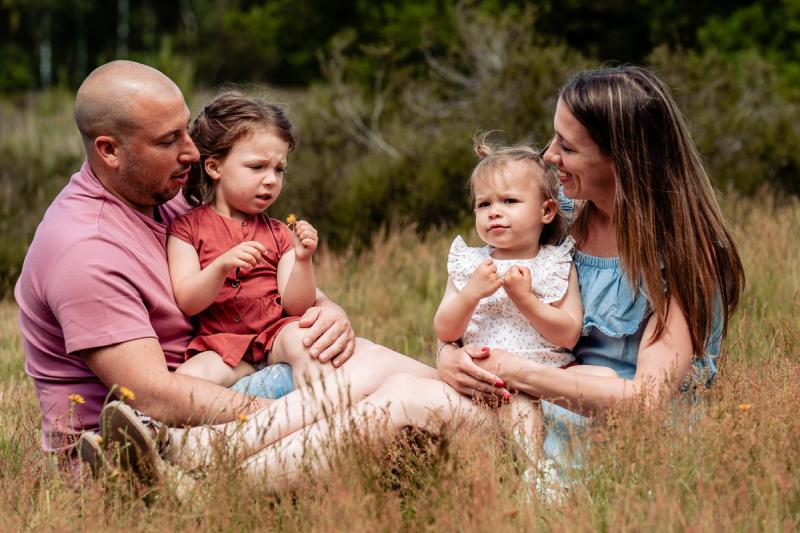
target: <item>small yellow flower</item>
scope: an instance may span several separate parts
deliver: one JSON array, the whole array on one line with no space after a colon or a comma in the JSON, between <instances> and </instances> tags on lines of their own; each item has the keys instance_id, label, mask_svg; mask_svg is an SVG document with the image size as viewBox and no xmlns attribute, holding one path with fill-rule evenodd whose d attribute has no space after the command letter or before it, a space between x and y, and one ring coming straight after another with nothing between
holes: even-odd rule
<instances>
[{"instance_id":1,"label":"small yellow flower","mask_svg":"<svg viewBox=\"0 0 800 533\"><path fill-rule=\"evenodd\" d=\"M103 442L103 440L102 436L98 435L97 434L96 439L97 444L102 446Z\"/></svg>"},{"instance_id":2,"label":"small yellow flower","mask_svg":"<svg viewBox=\"0 0 800 533\"><path fill-rule=\"evenodd\" d=\"M297 222L297 218L295 214L292 213L287 216L286 220L287 226L292 227Z\"/></svg>"},{"instance_id":3,"label":"small yellow flower","mask_svg":"<svg viewBox=\"0 0 800 533\"><path fill-rule=\"evenodd\" d=\"M120 386L119 390L121 399L125 401L131 401L135 400L135 395L133 391L128 388L124 386Z\"/></svg>"},{"instance_id":4,"label":"small yellow flower","mask_svg":"<svg viewBox=\"0 0 800 533\"><path fill-rule=\"evenodd\" d=\"M79 394L75 393L68 395L68 399L71 404L83 404L85 403L85 399Z\"/></svg>"},{"instance_id":5,"label":"small yellow flower","mask_svg":"<svg viewBox=\"0 0 800 533\"><path fill-rule=\"evenodd\" d=\"M237 419L239 423L244 423L248 421L250 419L249 418L246 414L242 413L240 413L239 415L238 413Z\"/></svg>"},{"instance_id":6,"label":"small yellow flower","mask_svg":"<svg viewBox=\"0 0 800 533\"><path fill-rule=\"evenodd\" d=\"M751 407L751 404L747 403L742 403L744 404L739 404L738 407L739 410L744 412L748 411Z\"/></svg>"}]
</instances>

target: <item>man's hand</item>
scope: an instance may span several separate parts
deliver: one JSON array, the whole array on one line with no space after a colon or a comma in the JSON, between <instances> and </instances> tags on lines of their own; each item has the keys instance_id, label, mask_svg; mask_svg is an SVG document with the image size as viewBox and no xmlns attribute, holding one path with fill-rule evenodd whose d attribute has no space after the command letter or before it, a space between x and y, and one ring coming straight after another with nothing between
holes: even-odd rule
<instances>
[{"instance_id":1,"label":"man's hand","mask_svg":"<svg viewBox=\"0 0 800 533\"><path fill-rule=\"evenodd\" d=\"M507 271L502 281L502 285L511 299L516 302L523 298L532 294L532 285L531 274L528 268L517 265L512 265Z\"/></svg>"},{"instance_id":2,"label":"man's hand","mask_svg":"<svg viewBox=\"0 0 800 533\"><path fill-rule=\"evenodd\" d=\"M497 269L491 258L487 258L475 270L467 283L461 291L462 295L476 302L494 293L501 286L501 282L497 274Z\"/></svg>"},{"instance_id":3,"label":"man's hand","mask_svg":"<svg viewBox=\"0 0 800 533\"><path fill-rule=\"evenodd\" d=\"M355 346L355 336L347 316L341 307L326 299L324 303L308 309L300 319L298 325L302 328L309 328L303 339L304 346L308 348L311 354L323 363L330 361L335 367L339 367L352 356Z\"/></svg>"},{"instance_id":4,"label":"man's hand","mask_svg":"<svg viewBox=\"0 0 800 533\"><path fill-rule=\"evenodd\" d=\"M489 356L491 352L487 347L479 348L469 345L462 348L452 347L446 344L440 353L438 369L440 377L462 395L472 398L478 393L484 393L497 395L507 399L510 395L501 379L495 374L478 366L473 359L478 360Z\"/></svg>"},{"instance_id":5,"label":"man's hand","mask_svg":"<svg viewBox=\"0 0 800 533\"><path fill-rule=\"evenodd\" d=\"M295 223L293 229L293 236L295 256L296 261L300 262L310 260L318 245L318 237L317 230L308 222L302 220Z\"/></svg>"}]
</instances>

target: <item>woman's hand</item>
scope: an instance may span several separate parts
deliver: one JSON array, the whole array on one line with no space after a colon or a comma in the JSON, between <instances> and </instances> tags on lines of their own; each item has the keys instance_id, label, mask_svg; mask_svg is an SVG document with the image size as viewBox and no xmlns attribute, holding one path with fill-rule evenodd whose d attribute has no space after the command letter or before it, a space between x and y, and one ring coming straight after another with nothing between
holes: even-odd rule
<instances>
[{"instance_id":1,"label":"woman's hand","mask_svg":"<svg viewBox=\"0 0 800 533\"><path fill-rule=\"evenodd\" d=\"M299 327L308 329L302 343L309 349L310 353L322 363L330 361L335 367L339 367L352 356L355 346L355 336L346 313L339 306L327 299L317 299L317 305L308 309L299 320Z\"/></svg>"},{"instance_id":2,"label":"woman's hand","mask_svg":"<svg viewBox=\"0 0 800 533\"><path fill-rule=\"evenodd\" d=\"M489 355L491 351L487 348L479 348L469 345L459 348L448 344L442 347L439 358L438 371L443 381L448 384L461 394L471 398L475 396L477 392L497 395L506 399L511 397L509 393L505 388L505 384L493 373L478 366L476 362Z\"/></svg>"},{"instance_id":3,"label":"woman's hand","mask_svg":"<svg viewBox=\"0 0 800 533\"><path fill-rule=\"evenodd\" d=\"M494 348L481 353L481 357L474 358L473 363L483 370L497 376L505 385L507 389L516 389L519 382L519 376L523 376L530 372L535 371L539 368L549 368L544 365L528 360L508 351L498 348ZM533 396L530 392L526 390L526 393Z\"/></svg>"}]
</instances>

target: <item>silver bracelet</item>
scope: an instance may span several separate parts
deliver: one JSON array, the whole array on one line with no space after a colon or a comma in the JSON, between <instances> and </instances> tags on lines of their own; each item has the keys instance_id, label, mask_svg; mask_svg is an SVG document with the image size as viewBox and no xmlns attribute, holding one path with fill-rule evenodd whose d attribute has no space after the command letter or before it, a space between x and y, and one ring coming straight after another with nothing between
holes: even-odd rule
<instances>
[{"instance_id":1,"label":"silver bracelet","mask_svg":"<svg viewBox=\"0 0 800 533\"><path fill-rule=\"evenodd\" d=\"M459 343L451 341L445 342L439 341L439 345L436 352L435 357L435 368L438 369L439 365L440 355L442 350L446 345L450 345L457 348L461 347Z\"/></svg>"}]
</instances>

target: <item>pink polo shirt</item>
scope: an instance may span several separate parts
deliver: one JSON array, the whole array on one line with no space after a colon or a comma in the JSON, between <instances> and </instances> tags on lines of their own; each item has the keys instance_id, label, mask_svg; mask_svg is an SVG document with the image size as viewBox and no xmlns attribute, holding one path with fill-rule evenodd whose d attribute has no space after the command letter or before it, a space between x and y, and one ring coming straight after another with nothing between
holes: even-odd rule
<instances>
[{"instance_id":1,"label":"pink polo shirt","mask_svg":"<svg viewBox=\"0 0 800 533\"><path fill-rule=\"evenodd\" d=\"M19 306L26 371L34 380L42 414L42 446L49 451L64 446L82 429L98 429L100 410L110 390L94 375L80 355L80 351L147 337L157 338L164 351L168 368L173 369L183 361L183 354L192 334L191 322L178 310L172 293L166 257L166 224L189 208L180 195L159 208L162 224L128 207L103 187L88 164L84 163L47 210L27 253L14 295ZM86 403L70 405L70 394L80 394Z\"/></svg>"}]
</instances>

